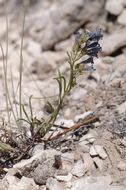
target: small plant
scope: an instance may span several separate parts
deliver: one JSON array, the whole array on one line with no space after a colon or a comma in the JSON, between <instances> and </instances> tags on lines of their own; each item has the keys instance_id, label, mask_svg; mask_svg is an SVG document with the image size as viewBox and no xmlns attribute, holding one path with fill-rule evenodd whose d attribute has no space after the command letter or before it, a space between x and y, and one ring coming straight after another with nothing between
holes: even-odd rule
<instances>
[{"instance_id":1,"label":"small plant","mask_svg":"<svg viewBox=\"0 0 126 190\"><path fill-rule=\"evenodd\" d=\"M65 98L76 84L76 80L78 76L83 74L86 70L91 72L95 70L94 65L94 58L98 56L98 52L102 50L101 45L100 47L99 40L103 37L102 30L100 29L96 29L96 30L92 32L88 31L82 32L84 31L77 31L75 35L75 42L74 44L71 52L67 52L68 58L68 63L70 67L70 72L68 80L67 81L67 77L63 75L59 70L58 73L58 77L54 78L57 81L59 89L58 103L56 107L55 107L49 102L47 103L50 110L51 110L51 114L48 120L47 121L43 120L42 121L33 116L31 102L31 97L29 100L29 106L31 114L31 116L29 117L23 105L23 112L25 113L26 119L21 119L29 123L30 127L31 135L34 140L40 137L40 138L44 137L46 133L50 130L54 123L63 105L64 100Z\"/></svg>"},{"instance_id":2,"label":"small plant","mask_svg":"<svg viewBox=\"0 0 126 190\"><path fill-rule=\"evenodd\" d=\"M2 162L2 167L4 166L6 162L11 159L6 159L6 158L10 152L13 152L13 160L11 156L12 163L14 163L28 156L28 151L34 144L34 143L43 141L47 143L48 139L44 141L43 137L50 131L56 120L59 113L62 108L64 101L65 98L77 84L76 81L77 77L81 75L85 72L87 71L91 72L95 70L94 65L94 58L99 56L98 55L99 51L102 49L99 43L99 40L103 37L102 30L100 29L96 29L96 30L92 32L88 31L80 31L76 32L75 37L75 42L72 48L71 52L67 52L68 58L68 63L70 67L70 70L68 78L59 71L58 72L58 76L54 79L57 81L59 89L58 101L57 106L54 107L50 102L48 102L48 106L50 110L51 114L47 120L41 119L36 118L33 114L32 103L32 95L29 99L29 104L30 114L28 114L26 110L24 105L22 103L21 95L22 67L22 54L21 52L20 62L21 67L20 82L20 98L19 96L20 108L19 107L20 118L15 122L20 123L19 130L21 132L18 136L18 142L17 140L13 133L7 136L7 140L2 142L2 140L0 140L0 150L4 151L5 153L8 152L7 156L2 153L5 157L5 163ZM23 121L28 123L30 127L30 137L27 136L25 131L23 129L22 123ZM22 52L23 41L22 39L21 51ZM12 107L10 99L9 99L9 103L12 109ZM6 137L6 131L2 136ZM22 112L25 116L25 118L22 117ZM9 93L8 92L8 96L9 98ZM8 91L8 87L7 85L7 89ZM16 157L16 161L15 160Z\"/></svg>"}]
</instances>

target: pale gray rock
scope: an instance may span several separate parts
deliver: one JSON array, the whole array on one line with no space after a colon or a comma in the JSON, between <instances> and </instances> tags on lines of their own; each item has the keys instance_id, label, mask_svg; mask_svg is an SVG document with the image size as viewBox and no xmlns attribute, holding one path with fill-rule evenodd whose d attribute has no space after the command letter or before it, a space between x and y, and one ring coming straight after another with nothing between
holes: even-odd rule
<instances>
[{"instance_id":1,"label":"pale gray rock","mask_svg":"<svg viewBox=\"0 0 126 190\"><path fill-rule=\"evenodd\" d=\"M42 150L44 151L40 150L36 151L33 156L29 159L25 160L23 160L13 166L13 168L17 169L22 172L29 170L27 171L30 171L31 170L40 163L43 163L45 160L52 159L55 157L53 156L59 154L59 152L53 149L49 149L51 150Z\"/></svg>"},{"instance_id":2,"label":"pale gray rock","mask_svg":"<svg viewBox=\"0 0 126 190\"><path fill-rule=\"evenodd\" d=\"M107 158L107 154L102 146L98 145L94 145L97 152L100 158L105 159Z\"/></svg>"},{"instance_id":3,"label":"pale gray rock","mask_svg":"<svg viewBox=\"0 0 126 190\"><path fill-rule=\"evenodd\" d=\"M83 161L85 165L88 170L89 171L90 171L94 169L95 169L94 163L92 158L91 157L89 153L83 153L82 156Z\"/></svg>"},{"instance_id":4,"label":"pale gray rock","mask_svg":"<svg viewBox=\"0 0 126 190\"><path fill-rule=\"evenodd\" d=\"M81 137L79 141L81 142L86 140L87 141L90 143L93 143L94 142L96 138L95 135L93 135L89 133L90 134L87 134L82 137Z\"/></svg>"},{"instance_id":5,"label":"pale gray rock","mask_svg":"<svg viewBox=\"0 0 126 190\"><path fill-rule=\"evenodd\" d=\"M90 155L93 156L98 156L98 154L95 148L93 147L95 146L91 146L90 151Z\"/></svg>"},{"instance_id":6,"label":"pale gray rock","mask_svg":"<svg viewBox=\"0 0 126 190\"><path fill-rule=\"evenodd\" d=\"M107 176L103 176L95 177L89 176L91 177L84 177L76 180L72 182L72 186L71 190L96 190L100 189L105 190L125 190L125 187L123 186L114 186L110 185L112 182L112 180L110 176L109 175Z\"/></svg>"},{"instance_id":7,"label":"pale gray rock","mask_svg":"<svg viewBox=\"0 0 126 190\"><path fill-rule=\"evenodd\" d=\"M119 24L126 25L126 10L125 8L119 16L117 20Z\"/></svg>"},{"instance_id":8,"label":"pale gray rock","mask_svg":"<svg viewBox=\"0 0 126 190\"><path fill-rule=\"evenodd\" d=\"M101 61L102 61L103 64L113 64L113 63L115 59L115 58L110 56L107 56L103 57Z\"/></svg>"},{"instance_id":9,"label":"pale gray rock","mask_svg":"<svg viewBox=\"0 0 126 190\"><path fill-rule=\"evenodd\" d=\"M74 176L81 177L86 173L87 169L84 163L80 160L78 161L76 161L78 162L74 164L76 165L74 165L72 170L71 171L71 172Z\"/></svg>"},{"instance_id":10,"label":"pale gray rock","mask_svg":"<svg viewBox=\"0 0 126 190\"><path fill-rule=\"evenodd\" d=\"M54 178L51 177L47 179L46 186L48 190L65 190L64 185L63 185Z\"/></svg>"},{"instance_id":11,"label":"pale gray rock","mask_svg":"<svg viewBox=\"0 0 126 190\"><path fill-rule=\"evenodd\" d=\"M93 160L96 165L99 169L101 171L103 171L104 167L104 163L103 160L102 160L98 157L94 157Z\"/></svg>"},{"instance_id":12,"label":"pale gray rock","mask_svg":"<svg viewBox=\"0 0 126 190\"><path fill-rule=\"evenodd\" d=\"M107 0L105 7L106 10L112 14L117 15L118 15L122 12L124 4L123 5L124 0L117 0L119 1L111 0Z\"/></svg>"},{"instance_id":13,"label":"pale gray rock","mask_svg":"<svg viewBox=\"0 0 126 190\"><path fill-rule=\"evenodd\" d=\"M56 125L68 127L68 128L73 126L74 124L73 120L62 119L61 117L61 119L57 119L55 123Z\"/></svg>"},{"instance_id":14,"label":"pale gray rock","mask_svg":"<svg viewBox=\"0 0 126 190\"><path fill-rule=\"evenodd\" d=\"M46 50L52 48L56 43L61 41L67 38L68 37L81 26L88 21L96 18L96 15L101 12L102 12L102 9L104 2L103 0L102 3L97 0L98 1L77 0L79 1L74 0L64 1L60 0L54 7L50 9L50 12L46 23L47 23L44 30L41 35L41 38L38 40L41 40L42 48L42 49ZM93 7L93 9L90 8Z\"/></svg>"},{"instance_id":15,"label":"pale gray rock","mask_svg":"<svg viewBox=\"0 0 126 190\"><path fill-rule=\"evenodd\" d=\"M0 190L8 190L8 185L7 181L3 180L0 180Z\"/></svg>"},{"instance_id":16,"label":"pale gray rock","mask_svg":"<svg viewBox=\"0 0 126 190\"><path fill-rule=\"evenodd\" d=\"M34 179L36 183L37 184L41 185L45 185L47 180L49 177L53 177L55 173L56 169L53 167L54 161L55 160L51 160L49 161L44 163L40 165L38 165L32 173L31 175Z\"/></svg>"},{"instance_id":17,"label":"pale gray rock","mask_svg":"<svg viewBox=\"0 0 126 190\"><path fill-rule=\"evenodd\" d=\"M86 118L88 116L92 115L93 113L93 111L89 111L82 114L78 115L75 116L74 121L77 122L80 120L82 120Z\"/></svg>"},{"instance_id":18,"label":"pale gray rock","mask_svg":"<svg viewBox=\"0 0 126 190\"><path fill-rule=\"evenodd\" d=\"M72 178L72 174L70 173L67 174L69 175L56 175L55 177L58 181L67 182L71 180Z\"/></svg>"},{"instance_id":19,"label":"pale gray rock","mask_svg":"<svg viewBox=\"0 0 126 190\"><path fill-rule=\"evenodd\" d=\"M122 77L126 72L125 62L126 58L126 54L121 54L118 56L116 56L113 66L113 68L114 70L119 72Z\"/></svg>"},{"instance_id":20,"label":"pale gray rock","mask_svg":"<svg viewBox=\"0 0 126 190\"><path fill-rule=\"evenodd\" d=\"M120 161L117 166L117 168L121 171L126 171L126 162L122 161Z\"/></svg>"},{"instance_id":21,"label":"pale gray rock","mask_svg":"<svg viewBox=\"0 0 126 190\"><path fill-rule=\"evenodd\" d=\"M84 153L89 153L90 151L90 147L88 146L89 142L87 141L81 141L83 142L79 142L78 145L78 150L79 150Z\"/></svg>"},{"instance_id":22,"label":"pale gray rock","mask_svg":"<svg viewBox=\"0 0 126 190\"><path fill-rule=\"evenodd\" d=\"M30 178L22 177L20 181L16 183L10 184L8 188L8 190L30 190L28 189L33 190L39 190L39 186L35 184L34 180Z\"/></svg>"},{"instance_id":23,"label":"pale gray rock","mask_svg":"<svg viewBox=\"0 0 126 190\"><path fill-rule=\"evenodd\" d=\"M124 102L120 105L118 106L117 110L119 114L125 113L126 111L126 101Z\"/></svg>"},{"instance_id":24,"label":"pale gray rock","mask_svg":"<svg viewBox=\"0 0 126 190\"><path fill-rule=\"evenodd\" d=\"M37 144L34 148L32 152L32 156L36 155L42 151L44 150L44 144L42 143L38 143L40 144Z\"/></svg>"},{"instance_id":25,"label":"pale gray rock","mask_svg":"<svg viewBox=\"0 0 126 190\"><path fill-rule=\"evenodd\" d=\"M26 50L31 56L36 57L40 55L41 51L41 47L40 43L34 41L30 39L27 44Z\"/></svg>"},{"instance_id":26,"label":"pale gray rock","mask_svg":"<svg viewBox=\"0 0 126 190\"><path fill-rule=\"evenodd\" d=\"M117 31L116 31L109 35L105 36L104 37L102 41L100 42L102 49L102 53L105 55L110 55L117 50L122 47L126 45L126 30L125 28Z\"/></svg>"}]
</instances>

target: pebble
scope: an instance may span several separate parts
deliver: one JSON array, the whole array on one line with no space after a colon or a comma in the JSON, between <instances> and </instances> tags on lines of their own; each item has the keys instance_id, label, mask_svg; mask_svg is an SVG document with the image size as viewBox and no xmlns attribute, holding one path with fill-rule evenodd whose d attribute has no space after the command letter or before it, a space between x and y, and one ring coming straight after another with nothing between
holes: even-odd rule
<instances>
[{"instance_id":1,"label":"pebble","mask_svg":"<svg viewBox=\"0 0 126 190\"><path fill-rule=\"evenodd\" d=\"M95 164L96 164L100 171L103 171L104 167L104 165L103 160L102 160L98 157L94 157L93 160Z\"/></svg>"},{"instance_id":2,"label":"pebble","mask_svg":"<svg viewBox=\"0 0 126 190\"><path fill-rule=\"evenodd\" d=\"M113 0L107 0L107 2L105 8L108 12L114 15L118 15L122 12L123 8L123 1L125 0L117 0L119 1Z\"/></svg>"},{"instance_id":3,"label":"pebble","mask_svg":"<svg viewBox=\"0 0 126 190\"><path fill-rule=\"evenodd\" d=\"M82 120L89 116L90 115L91 115L95 112L91 111L89 111L82 114L78 115L75 116L74 121L77 122L80 120Z\"/></svg>"},{"instance_id":4,"label":"pebble","mask_svg":"<svg viewBox=\"0 0 126 190\"><path fill-rule=\"evenodd\" d=\"M117 20L119 24L126 25L126 10L125 8L119 16Z\"/></svg>"},{"instance_id":5,"label":"pebble","mask_svg":"<svg viewBox=\"0 0 126 190\"><path fill-rule=\"evenodd\" d=\"M102 146L98 145L95 145L91 146L90 150L90 154L91 156L95 156L99 155L100 158L105 159L107 158L107 155L105 151Z\"/></svg>"},{"instance_id":6,"label":"pebble","mask_svg":"<svg viewBox=\"0 0 126 190\"><path fill-rule=\"evenodd\" d=\"M112 182L111 176L109 175L105 176L93 177L92 176L84 177L81 178L73 181L72 184L71 190L99 190L97 189L104 190L125 190L125 187L121 186L112 186L110 185Z\"/></svg>"},{"instance_id":7,"label":"pebble","mask_svg":"<svg viewBox=\"0 0 126 190\"><path fill-rule=\"evenodd\" d=\"M91 146L90 151L90 155L93 156L97 156L99 154L95 151L97 150L93 147L95 146Z\"/></svg>"},{"instance_id":8,"label":"pebble","mask_svg":"<svg viewBox=\"0 0 126 190\"><path fill-rule=\"evenodd\" d=\"M119 114L121 114L125 112L126 112L126 101L124 102L120 105L118 106L117 110Z\"/></svg>"},{"instance_id":9,"label":"pebble","mask_svg":"<svg viewBox=\"0 0 126 190\"><path fill-rule=\"evenodd\" d=\"M84 136L80 138L80 142L85 141L85 140L90 143L93 143L95 140L95 136L91 134L88 134L84 135Z\"/></svg>"},{"instance_id":10,"label":"pebble","mask_svg":"<svg viewBox=\"0 0 126 190\"><path fill-rule=\"evenodd\" d=\"M121 171L126 171L126 162L122 161L120 161L117 166L117 168Z\"/></svg>"},{"instance_id":11,"label":"pebble","mask_svg":"<svg viewBox=\"0 0 126 190\"><path fill-rule=\"evenodd\" d=\"M72 170L71 171L71 172L74 176L81 177L86 173L87 169L84 163L80 160L78 161L76 161L78 162L74 164L76 165L74 165Z\"/></svg>"},{"instance_id":12,"label":"pebble","mask_svg":"<svg viewBox=\"0 0 126 190\"><path fill-rule=\"evenodd\" d=\"M64 186L59 182L58 183L57 179L51 177L47 179L46 186L48 190L64 190Z\"/></svg>"},{"instance_id":13,"label":"pebble","mask_svg":"<svg viewBox=\"0 0 126 190\"><path fill-rule=\"evenodd\" d=\"M89 153L83 153L82 156L83 161L85 165L88 170L89 171L95 169L94 163L92 158L91 157Z\"/></svg>"},{"instance_id":14,"label":"pebble","mask_svg":"<svg viewBox=\"0 0 126 190\"><path fill-rule=\"evenodd\" d=\"M59 181L67 182L71 180L72 178L72 174L70 173L67 174L69 175L56 175L55 178Z\"/></svg>"},{"instance_id":15,"label":"pebble","mask_svg":"<svg viewBox=\"0 0 126 190\"><path fill-rule=\"evenodd\" d=\"M110 55L114 52L120 48L125 46L126 40L126 34L125 29L119 29L119 30L114 32L111 34L104 36L103 40L100 42L102 49L102 54L106 55ZM114 43L111 43L112 42Z\"/></svg>"}]
</instances>

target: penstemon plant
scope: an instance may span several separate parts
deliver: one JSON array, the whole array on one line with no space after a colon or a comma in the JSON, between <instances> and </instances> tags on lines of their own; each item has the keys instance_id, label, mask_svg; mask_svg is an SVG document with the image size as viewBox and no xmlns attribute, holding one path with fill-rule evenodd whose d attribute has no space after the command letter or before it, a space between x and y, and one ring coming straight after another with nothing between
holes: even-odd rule
<instances>
[{"instance_id":1,"label":"penstemon plant","mask_svg":"<svg viewBox=\"0 0 126 190\"><path fill-rule=\"evenodd\" d=\"M98 54L102 49L99 43L99 40L103 38L103 34L101 29L96 29L96 30L92 32L88 31L77 31L75 34L75 42L72 48L71 52L67 52L68 58L68 63L70 67L70 71L68 81L66 76L60 73L62 72L58 71L58 77L55 78L58 84L59 88L59 92L58 103L56 107L55 107L49 102L47 102L48 109L51 110L51 114L48 120L46 122L43 118L43 120L40 120L33 116L32 110L32 106L31 101L32 97L29 98L30 117L27 113L24 106L22 104L22 108L24 113L26 117L26 119L22 118L18 120L22 120L28 123L29 123L30 127L31 137L35 141L40 141L40 139L44 137L51 128L55 122L64 102L65 98L76 84L76 80L78 76L82 75L85 71L91 71L91 72L95 70L94 65L94 57L98 58Z\"/></svg>"},{"instance_id":2,"label":"penstemon plant","mask_svg":"<svg viewBox=\"0 0 126 190\"><path fill-rule=\"evenodd\" d=\"M32 101L32 95L29 99L29 102L30 116L25 109L24 105L21 105L21 108L25 116L25 120L23 117L17 120L22 120L28 123L30 127L30 138L29 138L26 133L24 129L20 135L21 141L19 142L25 142L28 146L29 148L29 143L31 143L31 147L35 142L40 142L43 138L50 130L54 124L61 109L63 105L65 97L66 97L76 84L76 80L78 76L82 75L85 71L91 71L91 72L95 70L94 65L94 57L98 58L98 54L102 49L99 43L99 40L103 38L103 34L101 29L96 29L96 30L92 32L88 31L77 31L75 34L75 42L72 48L71 52L67 52L68 58L68 63L70 67L70 72L68 78L64 75L59 72L61 71L58 71L58 77L55 78L58 84L59 88L59 92L58 103L56 107L55 107L49 102L48 101L48 106L51 110L51 114L47 121L43 119L41 120L37 119L33 114L31 99ZM10 152L13 151L13 147L12 147L8 144L1 141L0 142L0 149ZM10 136L10 142L13 142L13 136ZM26 155L24 151L22 155Z\"/></svg>"},{"instance_id":3,"label":"penstemon plant","mask_svg":"<svg viewBox=\"0 0 126 190\"><path fill-rule=\"evenodd\" d=\"M45 133L47 133L53 125L56 119L63 104L65 98L76 84L76 80L79 75L83 74L84 71L93 71L95 70L94 65L94 57L97 57L98 59L98 52L102 50L102 49L99 43L99 40L102 39L103 35L102 30L100 29L96 29L96 30L92 32L88 31L82 32L84 31L77 31L75 34L75 42L74 44L71 52L67 52L68 58L68 63L70 67L70 73L68 81L65 76L60 73L60 71L58 71L58 77L55 78L59 86L59 98L57 107L55 108L48 102L49 107L50 105L51 110L53 110L51 116L45 126Z\"/></svg>"}]
</instances>

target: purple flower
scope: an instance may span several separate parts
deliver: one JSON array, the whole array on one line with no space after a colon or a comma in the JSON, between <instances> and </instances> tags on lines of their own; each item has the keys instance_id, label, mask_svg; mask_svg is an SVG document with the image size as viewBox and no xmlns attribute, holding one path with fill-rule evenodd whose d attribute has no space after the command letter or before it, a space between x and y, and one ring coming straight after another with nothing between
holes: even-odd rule
<instances>
[{"instance_id":1,"label":"purple flower","mask_svg":"<svg viewBox=\"0 0 126 190\"><path fill-rule=\"evenodd\" d=\"M95 47L93 47L89 49L87 49L87 55L94 57L98 57L98 51L99 53L102 49L99 44Z\"/></svg>"},{"instance_id":2,"label":"purple flower","mask_svg":"<svg viewBox=\"0 0 126 190\"><path fill-rule=\"evenodd\" d=\"M88 41L90 42L86 44L86 48L93 48L97 46L98 44L99 46L98 41L93 42L95 41L91 42L93 41Z\"/></svg>"},{"instance_id":3,"label":"purple flower","mask_svg":"<svg viewBox=\"0 0 126 190\"><path fill-rule=\"evenodd\" d=\"M86 66L86 70L95 70L94 67L94 57L97 57L98 59L98 54L102 49L99 43L99 40L102 39L103 35L103 34L101 29L96 29L96 30L92 32L88 31L82 33L78 31L75 35L75 39L78 44L78 50L81 51L82 55L88 55L89 57L85 60L84 60L77 64L90 64L92 65Z\"/></svg>"},{"instance_id":4,"label":"purple flower","mask_svg":"<svg viewBox=\"0 0 126 190\"><path fill-rule=\"evenodd\" d=\"M92 32L88 31L87 33L89 37L90 42L91 41L96 41L94 40L99 41L101 39L102 39L103 36L102 29L96 29L96 30Z\"/></svg>"}]
</instances>

